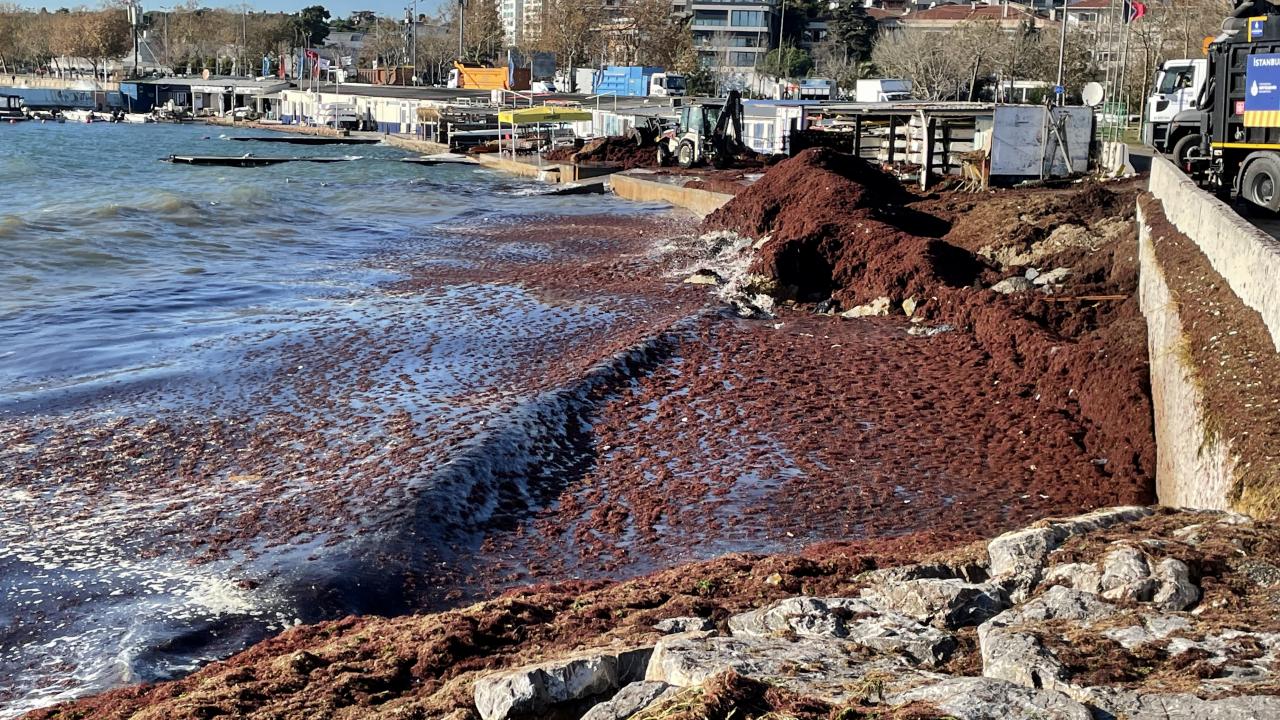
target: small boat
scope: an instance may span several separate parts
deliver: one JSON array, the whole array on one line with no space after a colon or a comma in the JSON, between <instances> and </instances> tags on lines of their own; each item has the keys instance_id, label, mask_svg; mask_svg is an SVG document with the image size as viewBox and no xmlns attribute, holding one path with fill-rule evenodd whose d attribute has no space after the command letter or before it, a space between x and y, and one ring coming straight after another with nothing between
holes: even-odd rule
<instances>
[{"instance_id":1,"label":"small boat","mask_svg":"<svg viewBox=\"0 0 1280 720\"><path fill-rule=\"evenodd\" d=\"M144 124L156 122L154 116L148 113L123 113L123 122L131 124Z\"/></svg>"},{"instance_id":2,"label":"small boat","mask_svg":"<svg viewBox=\"0 0 1280 720\"><path fill-rule=\"evenodd\" d=\"M335 158L313 157L264 157L247 154L242 156L194 156L170 155L165 161L176 164L235 167L259 167L292 162L325 163L344 162L358 159L354 156Z\"/></svg>"},{"instance_id":3,"label":"small boat","mask_svg":"<svg viewBox=\"0 0 1280 720\"><path fill-rule=\"evenodd\" d=\"M0 95L0 123L14 123L28 119L23 109L23 102L21 97L16 95Z\"/></svg>"},{"instance_id":4,"label":"small boat","mask_svg":"<svg viewBox=\"0 0 1280 720\"><path fill-rule=\"evenodd\" d=\"M75 123L84 123L101 122L103 119L91 110L66 110L63 114L66 120Z\"/></svg>"},{"instance_id":5,"label":"small boat","mask_svg":"<svg viewBox=\"0 0 1280 720\"><path fill-rule=\"evenodd\" d=\"M61 114L56 111L43 109L39 110L29 110L27 112L28 116L31 120L43 123L53 122L54 123L61 123L65 122L65 118Z\"/></svg>"}]
</instances>

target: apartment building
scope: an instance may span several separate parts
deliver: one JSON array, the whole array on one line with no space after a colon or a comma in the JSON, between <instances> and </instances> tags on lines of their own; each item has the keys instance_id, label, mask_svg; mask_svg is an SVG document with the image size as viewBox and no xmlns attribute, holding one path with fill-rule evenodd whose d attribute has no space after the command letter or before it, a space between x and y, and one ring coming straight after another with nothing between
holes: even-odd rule
<instances>
[{"instance_id":1,"label":"apartment building","mask_svg":"<svg viewBox=\"0 0 1280 720\"><path fill-rule=\"evenodd\" d=\"M530 33L535 27L540 26L540 16L542 8L542 0L496 0L498 7L498 12L503 26L506 43L509 47L519 45Z\"/></svg>"},{"instance_id":2,"label":"apartment building","mask_svg":"<svg viewBox=\"0 0 1280 720\"><path fill-rule=\"evenodd\" d=\"M673 0L673 10L690 18L694 43L704 64L747 72L756 66L776 43L779 15L778 4L769 1L755 2L740 0L725 1L715 0Z\"/></svg>"}]
</instances>

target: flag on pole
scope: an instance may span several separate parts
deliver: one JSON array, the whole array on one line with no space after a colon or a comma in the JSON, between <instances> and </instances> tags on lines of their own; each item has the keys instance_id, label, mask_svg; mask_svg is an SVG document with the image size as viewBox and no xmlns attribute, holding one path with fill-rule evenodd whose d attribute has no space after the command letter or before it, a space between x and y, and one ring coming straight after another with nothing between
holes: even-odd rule
<instances>
[{"instance_id":1,"label":"flag on pole","mask_svg":"<svg viewBox=\"0 0 1280 720\"><path fill-rule=\"evenodd\" d=\"M1126 24L1131 23L1145 16L1147 9L1146 4L1137 0L1122 0L1123 14L1123 20Z\"/></svg>"}]
</instances>

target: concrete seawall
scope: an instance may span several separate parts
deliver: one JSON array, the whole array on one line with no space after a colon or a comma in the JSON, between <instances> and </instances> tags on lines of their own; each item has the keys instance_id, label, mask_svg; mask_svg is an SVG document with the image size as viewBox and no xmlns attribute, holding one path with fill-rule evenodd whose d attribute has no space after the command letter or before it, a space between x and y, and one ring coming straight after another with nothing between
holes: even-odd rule
<instances>
[{"instance_id":1,"label":"concrete seawall","mask_svg":"<svg viewBox=\"0 0 1280 720\"><path fill-rule=\"evenodd\" d=\"M1270 332L1275 350L1280 351L1280 242L1248 223L1218 198L1200 189L1171 162L1157 155L1153 160L1149 190L1162 202L1169 221L1198 245L1216 271L1229 283L1232 290L1244 303L1261 314Z\"/></svg>"},{"instance_id":2,"label":"concrete seawall","mask_svg":"<svg viewBox=\"0 0 1280 720\"><path fill-rule=\"evenodd\" d=\"M1138 210L1140 279L1139 290L1141 307L1147 322L1154 424L1157 444L1157 497L1163 505L1208 509L1227 509L1234 468L1227 444L1207 430L1204 396L1177 305L1154 244L1151 219L1140 203Z\"/></svg>"},{"instance_id":3,"label":"concrete seawall","mask_svg":"<svg viewBox=\"0 0 1280 720\"><path fill-rule=\"evenodd\" d=\"M1244 220L1231 207L1196 186L1169 161L1155 157L1148 196L1139 198L1137 219L1139 224L1140 305L1147 324L1155 436L1157 443L1157 498L1164 505L1209 509L1230 509L1258 516L1276 516L1280 507L1280 465L1270 439L1280 427L1280 400L1270 379L1280 368L1277 339L1280 335L1280 244Z\"/></svg>"},{"instance_id":4,"label":"concrete seawall","mask_svg":"<svg viewBox=\"0 0 1280 720\"><path fill-rule=\"evenodd\" d=\"M634 175L620 173L612 176L610 181L614 192L624 199L641 202L664 202L687 209L701 216L709 214L732 199L732 195L691 188L686 188L679 185L645 179Z\"/></svg>"}]
</instances>

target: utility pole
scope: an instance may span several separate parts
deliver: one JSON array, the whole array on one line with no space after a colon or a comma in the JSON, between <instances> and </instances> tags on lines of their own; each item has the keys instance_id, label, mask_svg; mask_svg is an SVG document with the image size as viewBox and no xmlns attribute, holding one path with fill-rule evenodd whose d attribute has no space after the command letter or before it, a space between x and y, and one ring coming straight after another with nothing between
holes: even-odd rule
<instances>
[{"instance_id":1,"label":"utility pole","mask_svg":"<svg viewBox=\"0 0 1280 720\"><path fill-rule=\"evenodd\" d=\"M781 5L779 29L779 34L778 47L781 48L784 43L786 0L782 0Z\"/></svg>"},{"instance_id":2,"label":"utility pole","mask_svg":"<svg viewBox=\"0 0 1280 720\"><path fill-rule=\"evenodd\" d=\"M134 70L133 75L136 79L139 75L139 31L141 20L141 5L137 2L131 2L128 6L128 14L133 35L134 49Z\"/></svg>"},{"instance_id":3,"label":"utility pole","mask_svg":"<svg viewBox=\"0 0 1280 720\"><path fill-rule=\"evenodd\" d=\"M459 37L458 40L458 61L461 62L465 56L464 47L465 11L465 0L458 0Z\"/></svg>"},{"instance_id":4,"label":"utility pole","mask_svg":"<svg viewBox=\"0 0 1280 720\"><path fill-rule=\"evenodd\" d=\"M1067 14L1068 0L1063 0L1059 44L1059 56L1057 70L1057 76L1056 87L1062 89L1062 93L1058 94L1056 100L1058 105L1064 104L1065 98L1064 73L1065 55L1065 50L1067 34Z\"/></svg>"},{"instance_id":5,"label":"utility pole","mask_svg":"<svg viewBox=\"0 0 1280 720\"><path fill-rule=\"evenodd\" d=\"M411 63L413 75L412 85L418 85L418 78L417 55L416 49L417 45L417 29L418 23L417 0L414 0L412 6L412 12L411 23L412 31Z\"/></svg>"}]
</instances>

